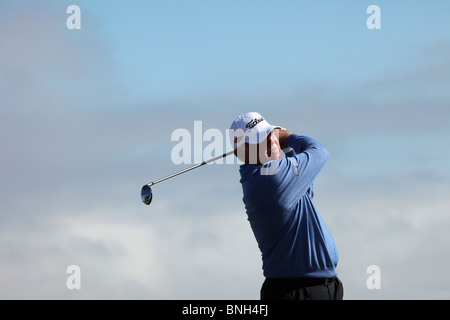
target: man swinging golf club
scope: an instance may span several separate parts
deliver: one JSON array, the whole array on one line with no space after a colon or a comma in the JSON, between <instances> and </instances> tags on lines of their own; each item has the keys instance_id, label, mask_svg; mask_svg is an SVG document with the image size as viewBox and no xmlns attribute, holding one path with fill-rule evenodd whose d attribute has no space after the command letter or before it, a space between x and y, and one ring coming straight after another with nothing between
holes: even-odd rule
<instances>
[{"instance_id":1,"label":"man swinging golf club","mask_svg":"<svg viewBox=\"0 0 450 320\"><path fill-rule=\"evenodd\" d=\"M312 202L313 194L313 182L329 157L328 151L314 139L292 133L278 126L270 125L259 113L251 112L236 118L231 126L230 137L235 150L235 155L244 163L240 168L241 182L243 190L243 199L250 224L262 254L263 268L265 279L261 289L261 300L278 299L334 299L339 300L343 298L343 287L337 275L338 252L332 236ZM287 157L280 156L282 149Z\"/></svg>"}]
</instances>

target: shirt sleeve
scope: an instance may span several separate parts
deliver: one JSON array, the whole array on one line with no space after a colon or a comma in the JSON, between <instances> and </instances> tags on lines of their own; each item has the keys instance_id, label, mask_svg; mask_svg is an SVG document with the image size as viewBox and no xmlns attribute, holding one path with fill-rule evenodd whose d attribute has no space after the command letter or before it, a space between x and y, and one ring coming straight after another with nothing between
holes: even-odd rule
<instances>
[{"instance_id":1,"label":"shirt sleeve","mask_svg":"<svg viewBox=\"0 0 450 320\"><path fill-rule=\"evenodd\" d=\"M297 203L299 199L312 187L313 182L329 158L330 154L325 147L315 140L309 137L292 134L286 140L286 145L294 149L286 155L286 158L279 160L277 171L271 178L274 186L277 185L277 198L287 205L293 205Z\"/></svg>"}]
</instances>

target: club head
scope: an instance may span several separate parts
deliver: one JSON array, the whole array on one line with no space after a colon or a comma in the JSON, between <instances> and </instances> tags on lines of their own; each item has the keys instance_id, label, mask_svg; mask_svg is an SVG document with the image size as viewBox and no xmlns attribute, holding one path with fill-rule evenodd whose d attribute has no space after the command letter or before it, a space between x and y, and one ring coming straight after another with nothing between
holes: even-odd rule
<instances>
[{"instance_id":1,"label":"club head","mask_svg":"<svg viewBox=\"0 0 450 320\"><path fill-rule=\"evenodd\" d=\"M151 186L145 185L142 187L141 194L141 198L144 204L148 205L151 203L152 199L152 191L150 187Z\"/></svg>"}]
</instances>

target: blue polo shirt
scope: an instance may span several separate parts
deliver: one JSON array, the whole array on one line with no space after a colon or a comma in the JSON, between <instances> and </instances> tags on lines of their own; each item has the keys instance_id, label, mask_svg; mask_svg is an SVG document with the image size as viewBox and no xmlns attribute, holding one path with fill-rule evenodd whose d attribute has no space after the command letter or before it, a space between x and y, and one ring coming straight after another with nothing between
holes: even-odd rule
<instances>
[{"instance_id":1,"label":"blue polo shirt","mask_svg":"<svg viewBox=\"0 0 450 320\"><path fill-rule=\"evenodd\" d=\"M245 164L240 167L241 181L243 192L243 199L250 224L262 254L264 276L268 278L299 277L329 278L337 275L338 252L332 236L312 201L313 195L313 181L329 158L329 153L324 147L312 138L291 134L286 141L286 145L294 149L286 157L278 160L273 160L263 165Z\"/></svg>"}]
</instances>

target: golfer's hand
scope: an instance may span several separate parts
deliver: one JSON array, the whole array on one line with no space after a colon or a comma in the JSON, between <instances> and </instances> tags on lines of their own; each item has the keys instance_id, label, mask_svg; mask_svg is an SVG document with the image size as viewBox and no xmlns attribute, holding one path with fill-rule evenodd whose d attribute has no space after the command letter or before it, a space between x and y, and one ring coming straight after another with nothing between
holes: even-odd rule
<instances>
[{"instance_id":1,"label":"golfer's hand","mask_svg":"<svg viewBox=\"0 0 450 320\"><path fill-rule=\"evenodd\" d=\"M278 137L281 149L285 149L289 147L286 145L286 141L287 137L292 133L287 130L283 128L278 130Z\"/></svg>"}]
</instances>

